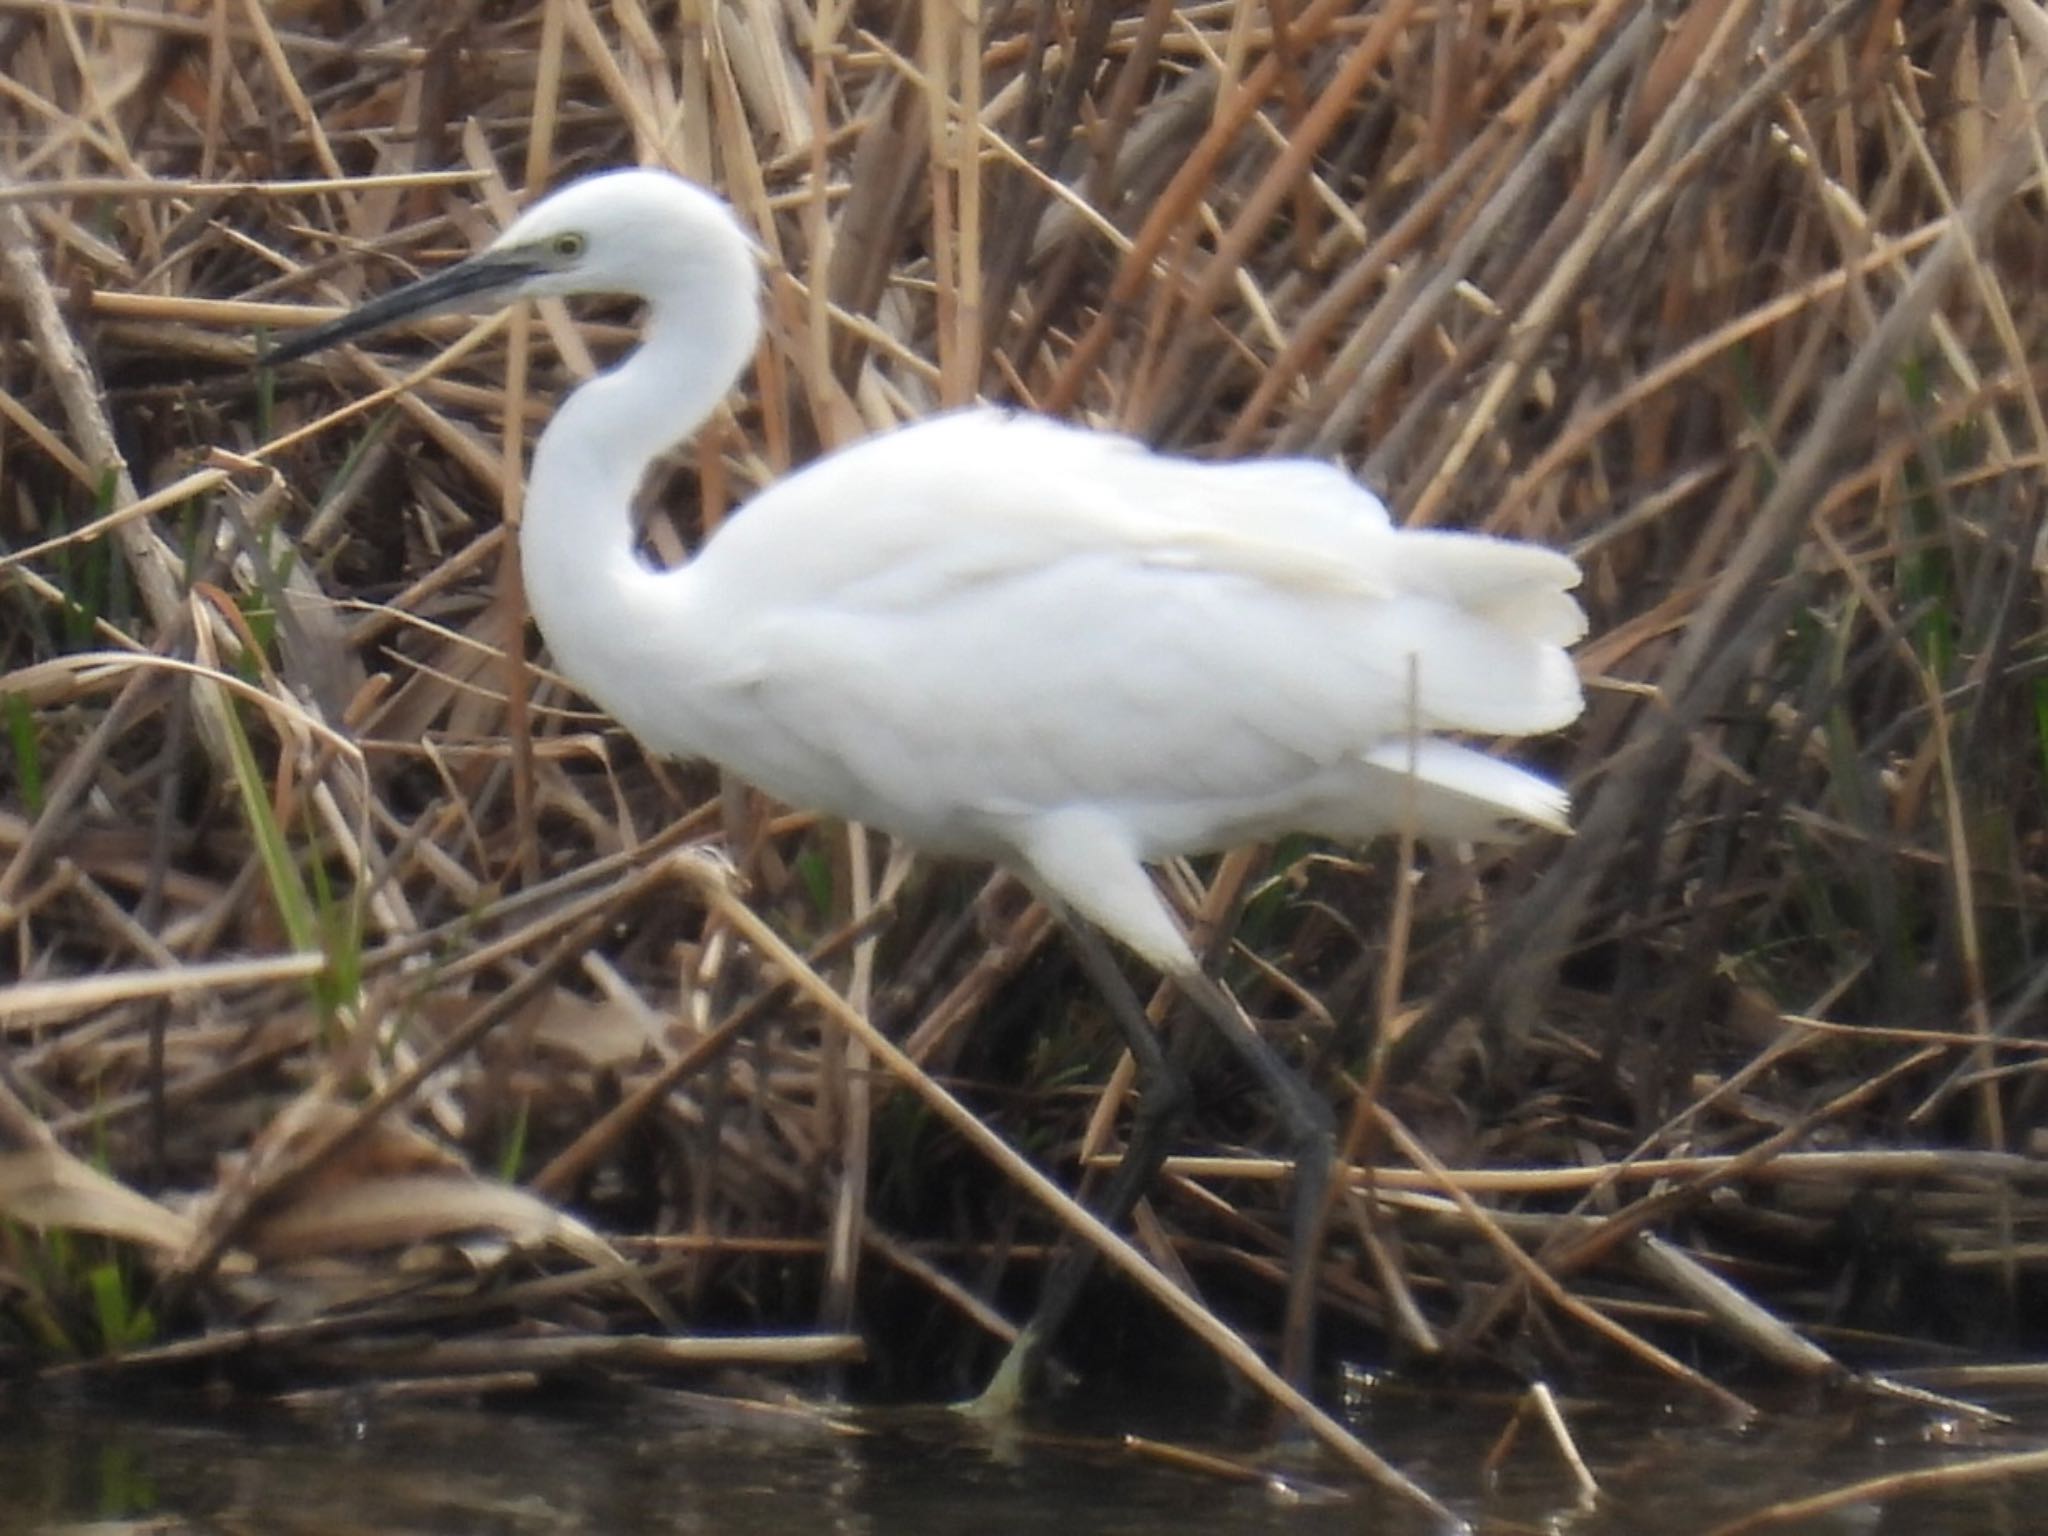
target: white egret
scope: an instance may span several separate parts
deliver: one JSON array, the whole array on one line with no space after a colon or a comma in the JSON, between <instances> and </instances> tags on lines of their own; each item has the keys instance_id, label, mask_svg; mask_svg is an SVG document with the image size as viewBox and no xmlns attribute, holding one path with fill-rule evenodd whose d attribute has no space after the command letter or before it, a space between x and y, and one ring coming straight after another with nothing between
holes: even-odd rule
<instances>
[{"instance_id":1,"label":"white egret","mask_svg":"<svg viewBox=\"0 0 2048 1536\"><path fill-rule=\"evenodd\" d=\"M978 408L937 417L832 453L757 496L680 569L651 570L636 553L632 501L650 463L693 432L743 374L760 340L759 277L752 245L726 202L666 171L627 168L578 181L535 204L480 253L289 340L271 355L284 361L412 315L554 295L627 294L646 303L642 346L567 397L535 447L520 539L527 598L558 669L653 751L713 760L783 800L879 827L923 850L1003 862L1070 920L1084 964L1108 996L1142 1074L1128 1151L1102 1202L1112 1223L1126 1216L1163 1156L1181 1090L1129 987L1090 922L1123 942L1200 1005L1276 1094L1296 1145L1295 1264L1286 1337L1296 1374L1305 1366L1314 1256L1301 1250L1318 1217L1333 1155L1330 1111L1207 978L1145 865L1299 831L1349 843L1398 827L1469 840L1514 824L1565 830L1567 799L1556 785L1442 733L1523 734L1557 730L1581 712L1580 684L1565 648L1584 633L1575 562L1552 550L1486 536L1396 529L1377 500L1334 466L1308 461L1195 462L1033 415ZM1073 1305L1088 1262L1083 1252L1058 1262L1002 1378L1016 1384Z\"/></svg>"}]
</instances>

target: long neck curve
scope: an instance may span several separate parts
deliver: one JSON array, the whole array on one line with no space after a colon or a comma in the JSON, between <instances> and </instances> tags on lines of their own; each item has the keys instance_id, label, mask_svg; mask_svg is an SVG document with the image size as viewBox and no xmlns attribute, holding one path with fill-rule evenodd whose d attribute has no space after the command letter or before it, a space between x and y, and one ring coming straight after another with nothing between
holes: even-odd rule
<instances>
[{"instance_id":1,"label":"long neck curve","mask_svg":"<svg viewBox=\"0 0 2048 1536\"><path fill-rule=\"evenodd\" d=\"M760 335L758 279L750 252L736 233L730 249L694 250L663 284L650 284L641 346L619 365L587 382L564 401L535 447L520 537L523 579L530 606L560 672L630 728L645 735L620 684L646 663L644 647L685 620L678 606L681 573L652 571L636 554L632 504L652 462L694 432L736 382L752 357Z\"/></svg>"}]
</instances>

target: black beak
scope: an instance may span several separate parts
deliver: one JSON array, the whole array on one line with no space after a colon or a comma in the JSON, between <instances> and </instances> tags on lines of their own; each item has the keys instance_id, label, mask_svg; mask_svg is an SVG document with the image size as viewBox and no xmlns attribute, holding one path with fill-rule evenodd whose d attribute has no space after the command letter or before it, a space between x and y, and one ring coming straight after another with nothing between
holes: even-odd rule
<instances>
[{"instance_id":1,"label":"black beak","mask_svg":"<svg viewBox=\"0 0 2048 1536\"><path fill-rule=\"evenodd\" d=\"M510 298L512 290L542 270L531 255L511 252L484 252L366 302L335 320L289 335L258 360L266 367L287 363L409 318L461 309L484 309Z\"/></svg>"}]
</instances>

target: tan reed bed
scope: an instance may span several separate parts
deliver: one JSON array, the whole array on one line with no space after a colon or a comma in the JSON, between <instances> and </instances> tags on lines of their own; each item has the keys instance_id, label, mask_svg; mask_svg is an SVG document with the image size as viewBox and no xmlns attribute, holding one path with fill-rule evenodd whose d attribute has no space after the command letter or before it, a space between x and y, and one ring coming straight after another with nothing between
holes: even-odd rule
<instances>
[{"instance_id":1,"label":"tan reed bed","mask_svg":"<svg viewBox=\"0 0 2048 1536\"><path fill-rule=\"evenodd\" d=\"M11 0L0 6L0 471L7 750L0 776L0 918L17 984L0 995L0 1351L10 1370L132 1371L261 1354L268 1375L514 1391L576 1368L671 1373L877 1358L886 1380L931 1383L1009 1332L1083 1171L1113 1155L1125 1076L1043 913L986 871L893 864L882 845L641 754L534 655L502 531L549 400L631 340L620 307L462 322L259 376L252 341L472 248L535 187L599 165L656 159L721 187L759 233L770 266L770 335L749 390L649 496L649 557L669 562L757 488L828 447L981 394L1198 451L1339 455L1412 521L1481 527L1570 548L1587 566L1589 715L1538 756L1575 784L1580 835L1510 851L1287 846L1170 873L1240 996L1333 1095L1357 1172L1329 1209L1324 1311L1349 1358L1661 1371L1702 1402L1742 1411L1715 1366L1753 1358L1801 1379L2038 1339L2048 1228L2040 1131L2048 1032L2048 636L2044 636L2042 102L2048 19L2039 5L1727 0L809 7L766 0L395 8L382 27L337 4L140 8ZM1201 1109L1123 1264L1196 1287L1182 1313L1223 1351L1276 1323L1285 1207L1263 1109L1221 1062L1201 1062Z\"/></svg>"}]
</instances>

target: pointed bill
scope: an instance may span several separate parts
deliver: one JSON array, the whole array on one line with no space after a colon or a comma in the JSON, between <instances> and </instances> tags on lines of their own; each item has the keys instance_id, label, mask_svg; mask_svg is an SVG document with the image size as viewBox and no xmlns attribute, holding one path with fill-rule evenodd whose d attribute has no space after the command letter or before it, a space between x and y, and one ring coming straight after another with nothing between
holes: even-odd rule
<instances>
[{"instance_id":1,"label":"pointed bill","mask_svg":"<svg viewBox=\"0 0 2048 1536\"><path fill-rule=\"evenodd\" d=\"M508 292L541 271L541 264L530 253L486 251L370 300L334 320L292 334L270 349L259 361L267 367L286 363L412 318L451 311L488 308L502 302Z\"/></svg>"}]
</instances>

